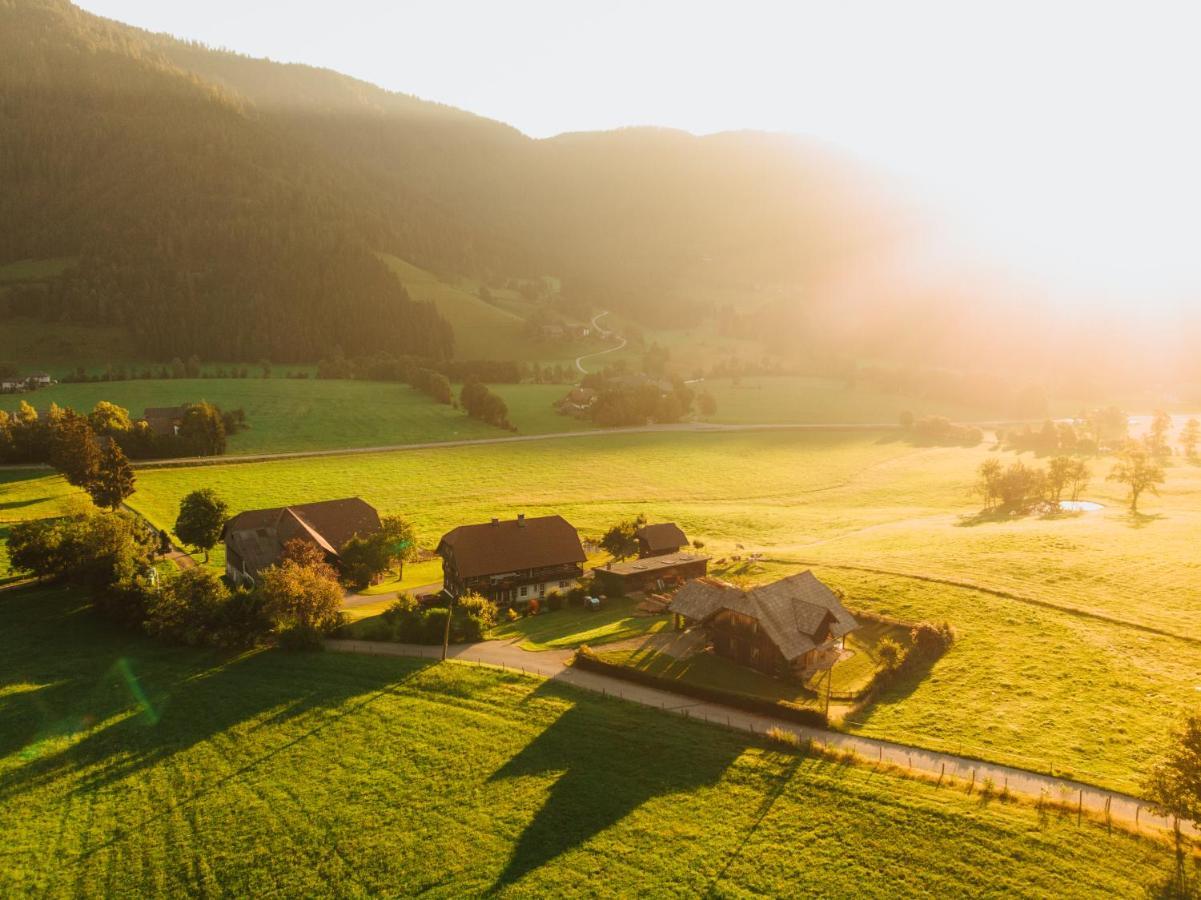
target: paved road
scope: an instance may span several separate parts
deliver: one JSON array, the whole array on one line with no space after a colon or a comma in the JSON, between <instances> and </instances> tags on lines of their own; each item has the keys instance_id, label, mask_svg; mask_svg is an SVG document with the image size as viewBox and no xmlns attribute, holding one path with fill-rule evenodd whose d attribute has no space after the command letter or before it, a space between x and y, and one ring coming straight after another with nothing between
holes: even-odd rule
<instances>
[{"instance_id":1,"label":"paved road","mask_svg":"<svg viewBox=\"0 0 1201 900\"><path fill-rule=\"evenodd\" d=\"M343 609L352 608L396 599L400 591L373 595L355 593L347 594L343 603ZM404 592L415 596L440 592L444 584L439 581L409 589Z\"/></svg>"},{"instance_id":2,"label":"paved road","mask_svg":"<svg viewBox=\"0 0 1201 900\"><path fill-rule=\"evenodd\" d=\"M575 365L579 372L583 374L587 374L587 370L583 367L583 360L610 353L623 349L627 344L627 340L623 337L619 335L617 337L620 343L607 349L588 354L582 355L575 360ZM593 328L599 332L605 337L610 336L613 332L600 328L599 319L609 314L607 310L594 316L591 323Z\"/></svg>"},{"instance_id":3,"label":"paved road","mask_svg":"<svg viewBox=\"0 0 1201 900\"><path fill-rule=\"evenodd\" d=\"M884 762L925 775L981 785L991 777L996 791L1004 789L1033 798L1045 796L1050 800L1103 816L1108 806L1112 819L1150 828L1170 830L1171 822L1148 812L1138 798L1045 774L932 751L893 742L798 725L791 722L705 702L568 666L573 650L524 651L514 643L487 641L451 646L447 657L461 662L505 667L685 716L757 734L776 728L836 751L851 751L866 762ZM419 645L329 639L325 646L333 651L438 659L442 648ZM1196 829L1183 829L1196 835Z\"/></svg>"}]
</instances>

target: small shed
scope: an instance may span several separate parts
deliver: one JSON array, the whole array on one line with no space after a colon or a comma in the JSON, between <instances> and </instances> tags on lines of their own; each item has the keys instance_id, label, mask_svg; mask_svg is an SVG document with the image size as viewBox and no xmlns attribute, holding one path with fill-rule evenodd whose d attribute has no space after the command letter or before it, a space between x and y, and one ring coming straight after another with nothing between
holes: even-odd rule
<instances>
[{"instance_id":1,"label":"small shed","mask_svg":"<svg viewBox=\"0 0 1201 900\"><path fill-rule=\"evenodd\" d=\"M637 529L636 536L639 547L639 555L644 558L654 556L680 553L682 549L689 545L688 538L679 526L674 523L646 524Z\"/></svg>"},{"instance_id":2,"label":"small shed","mask_svg":"<svg viewBox=\"0 0 1201 900\"><path fill-rule=\"evenodd\" d=\"M659 591L670 585L706 576L709 557L683 552L613 563L592 569L593 573L604 587L605 592L614 595L622 595L637 591Z\"/></svg>"}]
</instances>

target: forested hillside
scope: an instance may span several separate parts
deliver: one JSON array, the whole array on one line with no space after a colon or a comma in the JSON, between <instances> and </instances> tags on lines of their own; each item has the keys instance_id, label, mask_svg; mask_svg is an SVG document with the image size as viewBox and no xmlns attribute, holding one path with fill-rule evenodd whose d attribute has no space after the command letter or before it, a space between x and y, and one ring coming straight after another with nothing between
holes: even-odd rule
<instances>
[{"instance_id":1,"label":"forested hillside","mask_svg":"<svg viewBox=\"0 0 1201 900\"><path fill-rule=\"evenodd\" d=\"M618 309L654 325L718 310L720 296L749 297L748 307L761 306L763 285L802 287L880 239L891 226L863 188L863 173L795 138L745 132L703 138L654 128L532 140L508 126L311 67L251 59L102 20L60 0L0 0L0 181L0 262L70 257L78 261L45 292L26 285L0 300L0 314L35 314L51 321L124 325L143 354L233 359L314 360L336 344L356 355L380 350L444 357L453 351L451 330L430 306L414 303L375 254L381 251L439 273L470 276L486 283L551 274L561 278L567 304ZM749 317L742 324L757 335L772 333Z\"/></svg>"},{"instance_id":2,"label":"forested hillside","mask_svg":"<svg viewBox=\"0 0 1201 900\"><path fill-rule=\"evenodd\" d=\"M454 345L449 327L430 306L414 303L372 251L378 244L413 253L384 210L356 201L353 176L329 160L287 140L236 97L174 68L131 30L102 21L55 0L0 0L0 220L0 260L75 256L79 262L45 293L26 289L6 297L9 313L29 313L53 320L125 325L143 352L162 357L195 353L211 358L295 360L316 358L335 342L364 350L391 350L445 357Z\"/></svg>"}]
</instances>

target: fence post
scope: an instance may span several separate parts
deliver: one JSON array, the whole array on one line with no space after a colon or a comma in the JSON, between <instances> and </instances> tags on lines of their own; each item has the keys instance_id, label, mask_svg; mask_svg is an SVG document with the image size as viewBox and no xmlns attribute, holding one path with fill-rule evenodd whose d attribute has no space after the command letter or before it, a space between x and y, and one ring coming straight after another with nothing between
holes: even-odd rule
<instances>
[{"instance_id":1,"label":"fence post","mask_svg":"<svg viewBox=\"0 0 1201 900\"><path fill-rule=\"evenodd\" d=\"M1139 827L1139 819L1141 811L1141 804L1136 805L1136 818L1135 816L1136 832Z\"/></svg>"},{"instance_id":2,"label":"fence post","mask_svg":"<svg viewBox=\"0 0 1201 900\"><path fill-rule=\"evenodd\" d=\"M971 782L968 789L969 796L973 791L976 778L976 770L977 769L973 768Z\"/></svg>"},{"instance_id":3,"label":"fence post","mask_svg":"<svg viewBox=\"0 0 1201 900\"><path fill-rule=\"evenodd\" d=\"M1111 806L1112 797L1106 797L1105 812L1108 833L1112 833Z\"/></svg>"},{"instance_id":4,"label":"fence post","mask_svg":"<svg viewBox=\"0 0 1201 900\"><path fill-rule=\"evenodd\" d=\"M938 784L940 786L944 778L945 774L945 761L941 765L940 774Z\"/></svg>"},{"instance_id":5,"label":"fence post","mask_svg":"<svg viewBox=\"0 0 1201 900\"><path fill-rule=\"evenodd\" d=\"M1082 814L1083 791L1081 788L1079 792L1078 807L1078 826L1081 824Z\"/></svg>"}]
</instances>

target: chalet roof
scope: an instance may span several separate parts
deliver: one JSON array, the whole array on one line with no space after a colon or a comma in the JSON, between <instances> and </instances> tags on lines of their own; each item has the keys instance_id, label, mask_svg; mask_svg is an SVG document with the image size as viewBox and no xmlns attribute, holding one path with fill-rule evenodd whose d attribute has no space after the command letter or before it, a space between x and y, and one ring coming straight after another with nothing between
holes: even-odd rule
<instances>
[{"instance_id":1,"label":"chalet roof","mask_svg":"<svg viewBox=\"0 0 1201 900\"><path fill-rule=\"evenodd\" d=\"M636 533L637 538L644 543L650 550L655 551L674 549L688 545L688 539L682 530L674 523L659 523L640 526Z\"/></svg>"},{"instance_id":2,"label":"chalet roof","mask_svg":"<svg viewBox=\"0 0 1201 900\"><path fill-rule=\"evenodd\" d=\"M459 576L465 578L504 574L509 572L571 564L582 564L586 559L576 529L559 515L553 515L460 526L443 535L436 551L441 555L451 554Z\"/></svg>"},{"instance_id":3,"label":"chalet roof","mask_svg":"<svg viewBox=\"0 0 1201 900\"><path fill-rule=\"evenodd\" d=\"M315 544L328 554L336 556L340 548L354 535L366 536L380 531L381 525L377 511L364 501L355 497L277 508L246 511L232 518L225 524L222 534L226 542L245 562L248 569L253 572L272 564L278 560L287 541L299 538Z\"/></svg>"},{"instance_id":4,"label":"chalet roof","mask_svg":"<svg viewBox=\"0 0 1201 900\"><path fill-rule=\"evenodd\" d=\"M597 568L594 570L623 576L658 571L694 562L708 561L710 557L688 552L681 552L612 563Z\"/></svg>"},{"instance_id":5,"label":"chalet roof","mask_svg":"<svg viewBox=\"0 0 1201 900\"><path fill-rule=\"evenodd\" d=\"M756 619L787 660L792 660L821 644L823 625L828 622L834 638L841 637L857 628L858 623L833 592L810 572L805 572L745 591L719 580L707 578L689 582L677 592L669 609L690 619L705 620L724 608Z\"/></svg>"}]
</instances>

